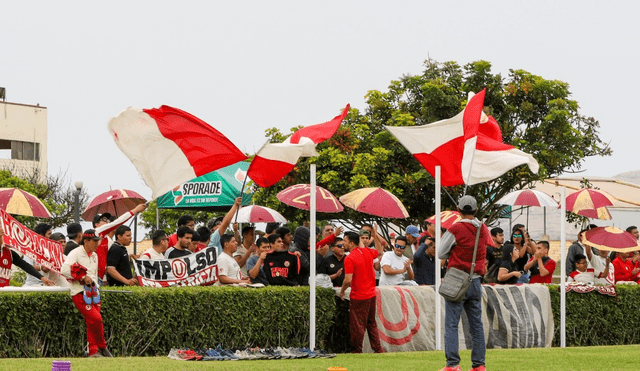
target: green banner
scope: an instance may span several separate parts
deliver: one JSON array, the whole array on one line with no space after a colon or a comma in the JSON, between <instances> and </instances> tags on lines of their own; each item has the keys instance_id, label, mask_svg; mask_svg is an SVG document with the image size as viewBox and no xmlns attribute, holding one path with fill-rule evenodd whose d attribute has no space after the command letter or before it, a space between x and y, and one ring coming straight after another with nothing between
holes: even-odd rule
<instances>
[{"instance_id":1,"label":"green banner","mask_svg":"<svg viewBox=\"0 0 640 371\"><path fill-rule=\"evenodd\" d=\"M242 161L199 177L182 184L157 199L158 208L201 209L219 211L228 210L233 205L235 198L239 196L249 163ZM243 193L243 205L249 205L253 194L253 182L248 178Z\"/></svg>"}]
</instances>

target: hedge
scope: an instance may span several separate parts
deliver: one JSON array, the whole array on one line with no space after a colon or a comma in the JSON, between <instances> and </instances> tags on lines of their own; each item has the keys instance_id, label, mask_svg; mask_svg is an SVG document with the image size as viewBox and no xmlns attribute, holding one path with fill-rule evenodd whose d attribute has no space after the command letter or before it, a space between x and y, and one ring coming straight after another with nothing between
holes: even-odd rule
<instances>
[{"instance_id":1,"label":"hedge","mask_svg":"<svg viewBox=\"0 0 640 371\"><path fill-rule=\"evenodd\" d=\"M258 289L227 287L152 288L134 287L114 290L129 291L133 293L102 293L103 302L102 311L107 341L113 354L123 356L166 355L172 347L200 348L221 345L226 348L255 346L266 347L308 347L309 321L309 287L269 287ZM85 344L85 323L67 293L23 292L0 293L0 357L61 357L82 356ZM640 286L618 285L618 299L594 292L586 294L567 292L566 345L573 346L618 345L640 343ZM316 304L316 346L335 352L350 352L348 313L348 302L336 298L334 290L318 288ZM555 327L553 346L558 346L560 333L559 286L549 285Z\"/></svg>"},{"instance_id":2,"label":"hedge","mask_svg":"<svg viewBox=\"0 0 640 371\"><path fill-rule=\"evenodd\" d=\"M640 344L640 285L616 285L617 298L600 294L594 291L586 294L571 292L566 293L566 346L596 346L634 344ZM554 319L554 332L553 346L560 346L560 286L550 284L549 288Z\"/></svg>"},{"instance_id":3,"label":"hedge","mask_svg":"<svg viewBox=\"0 0 640 371\"><path fill-rule=\"evenodd\" d=\"M112 353L121 356L167 355L171 348L186 347L194 349L221 345L226 348L255 346L266 347L299 347L308 346L309 326L309 287L270 287L255 289L228 287L199 287L158 289L139 287L119 289L133 293L102 293L102 312L105 329L105 337ZM69 357L82 355L86 342L84 319L73 304L68 293L25 292L21 293L6 292L0 295L0 357ZM335 291L318 288L316 303L316 346L322 348L335 314Z\"/></svg>"}]
</instances>

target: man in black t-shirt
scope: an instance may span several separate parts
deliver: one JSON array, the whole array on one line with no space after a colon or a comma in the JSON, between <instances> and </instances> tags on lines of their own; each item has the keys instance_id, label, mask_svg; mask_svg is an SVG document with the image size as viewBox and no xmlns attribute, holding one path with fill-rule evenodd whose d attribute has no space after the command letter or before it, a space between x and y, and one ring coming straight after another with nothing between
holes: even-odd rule
<instances>
[{"instance_id":1,"label":"man in black t-shirt","mask_svg":"<svg viewBox=\"0 0 640 371\"><path fill-rule=\"evenodd\" d=\"M273 235L270 235L268 239L273 251L268 253L264 260L263 269L267 277L269 285L294 286L298 286L298 276L300 272L300 263L298 255L285 249L282 239L277 233Z\"/></svg>"},{"instance_id":2,"label":"man in black t-shirt","mask_svg":"<svg viewBox=\"0 0 640 371\"><path fill-rule=\"evenodd\" d=\"M164 256L168 259L172 259L184 256L191 254L191 251L189 249L194 233L192 229L186 226L182 226L176 231L177 242L175 246L168 248L165 252Z\"/></svg>"},{"instance_id":3,"label":"man in black t-shirt","mask_svg":"<svg viewBox=\"0 0 640 371\"><path fill-rule=\"evenodd\" d=\"M64 255L68 255L73 249L77 248L82 240L82 226L78 223L72 223L67 226L67 236L69 239L65 246Z\"/></svg>"},{"instance_id":4,"label":"man in black t-shirt","mask_svg":"<svg viewBox=\"0 0 640 371\"><path fill-rule=\"evenodd\" d=\"M115 241L109 249L107 257L107 280L109 285L116 286L133 286L138 285L138 280L134 278L131 270L129 253L126 248L130 243L132 239L131 233L131 229L124 225L120 225L115 232Z\"/></svg>"},{"instance_id":5,"label":"man in black t-shirt","mask_svg":"<svg viewBox=\"0 0 640 371\"><path fill-rule=\"evenodd\" d=\"M334 287L341 287L345 276L343 266L344 268L344 262L345 252L342 238L337 237L331 245L332 254L322 259L318 272L329 275Z\"/></svg>"}]
</instances>

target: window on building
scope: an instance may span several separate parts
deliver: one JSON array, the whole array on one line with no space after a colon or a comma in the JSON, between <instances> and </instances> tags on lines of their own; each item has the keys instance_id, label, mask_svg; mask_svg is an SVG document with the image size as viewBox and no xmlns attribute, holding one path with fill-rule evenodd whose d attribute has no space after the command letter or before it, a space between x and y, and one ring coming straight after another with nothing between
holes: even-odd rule
<instances>
[{"instance_id":1,"label":"window on building","mask_svg":"<svg viewBox=\"0 0 640 371\"><path fill-rule=\"evenodd\" d=\"M5 140L0 140L0 158L19 160L40 161L40 144L38 143L17 141Z\"/></svg>"}]
</instances>

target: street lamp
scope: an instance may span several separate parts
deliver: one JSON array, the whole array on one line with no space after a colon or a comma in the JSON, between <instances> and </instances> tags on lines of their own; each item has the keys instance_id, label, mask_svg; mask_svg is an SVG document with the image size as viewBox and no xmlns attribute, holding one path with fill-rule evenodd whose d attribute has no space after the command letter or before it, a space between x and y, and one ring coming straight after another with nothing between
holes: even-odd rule
<instances>
[{"instance_id":1,"label":"street lamp","mask_svg":"<svg viewBox=\"0 0 640 371\"><path fill-rule=\"evenodd\" d=\"M76 181L74 185L75 185L76 190L75 195L75 222L79 224L80 218L80 213L79 209L80 205L80 193L83 185L83 181Z\"/></svg>"}]
</instances>

